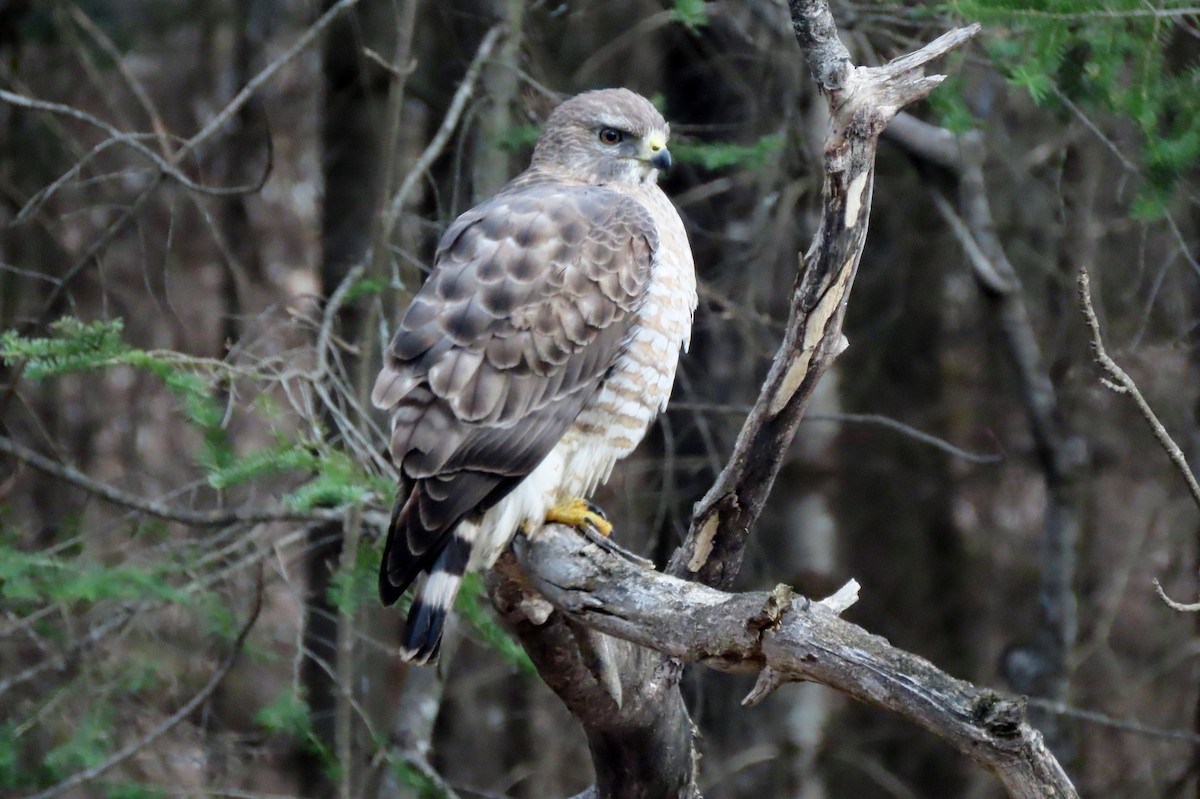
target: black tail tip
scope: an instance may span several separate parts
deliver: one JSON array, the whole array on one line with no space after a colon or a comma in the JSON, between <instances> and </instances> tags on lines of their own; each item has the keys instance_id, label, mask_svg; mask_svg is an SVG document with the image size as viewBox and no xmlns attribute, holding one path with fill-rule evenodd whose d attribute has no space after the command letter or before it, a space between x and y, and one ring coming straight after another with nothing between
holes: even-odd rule
<instances>
[{"instance_id":1,"label":"black tail tip","mask_svg":"<svg viewBox=\"0 0 1200 799\"><path fill-rule=\"evenodd\" d=\"M385 570L381 569L378 581L378 593L382 606L390 606L396 603L403 595L407 589L407 585L402 588L393 584Z\"/></svg>"},{"instance_id":2,"label":"black tail tip","mask_svg":"<svg viewBox=\"0 0 1200 799\"><path fill-rule=\"evenodd\" d=\"M401 656L404 660L417 664L426 664L436 659L439 652L448 609L427 605L417 598L408 614L401 650Z\"/></svg>"}]
</instances>

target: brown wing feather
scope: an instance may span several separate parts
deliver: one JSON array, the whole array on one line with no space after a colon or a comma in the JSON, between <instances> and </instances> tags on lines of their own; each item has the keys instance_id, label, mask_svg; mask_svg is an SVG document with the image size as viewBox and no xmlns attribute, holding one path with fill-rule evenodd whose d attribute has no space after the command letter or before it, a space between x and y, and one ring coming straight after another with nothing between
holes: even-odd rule
<instances>
[{"instance_id":1,"label":"brown wing feather","mask_svg":"<svg viewBox=\"0 0 1200 799\"><path fill-rule=\"evenodd\" d=\"M381 595L389 604L438 556L459 520L491 507L534 469L560 439L622 349L648 281L657 238L650 215L638 202L603 187L519 183L459 218L443 236L430 277L412 301L393 339L371 397L378 407L393 410L392 456L405 478L379 574Z\"/></svg>"}]
</instances>

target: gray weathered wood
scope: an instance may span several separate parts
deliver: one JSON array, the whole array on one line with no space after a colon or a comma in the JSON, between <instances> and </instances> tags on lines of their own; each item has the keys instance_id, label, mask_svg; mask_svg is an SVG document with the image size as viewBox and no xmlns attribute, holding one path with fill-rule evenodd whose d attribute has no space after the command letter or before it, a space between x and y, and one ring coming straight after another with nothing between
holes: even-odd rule
<instances>
[{"instance_id":1,"label":"gray weathered wood","mask_svg":"<svg viewBox=\"0 0 1200 799\"><path fill-rule=\"evenodd\" d=\"M764 676L755 692L789 681L806 680L826 685L866 703L891 710L932 732L996 775L1014 798L1047 799L1078 797L1073 786L1036 731L1026 722L1024 701L953 678L928 661L892 646L888 641L838 617L837 611L847 604L839 594L826 603L795 596L784 586L773 592L728 593L642 567L610 553L569 529L553 524L531 539L520 538L514 545L515 558L535 590L570 617L592 630L613 635L670 656L674 661L694 663L729 672L757 671Z\"/></svg>"},{"instance_id":2,"label":"gray weathered wood","mask_svg":"<svg viewBox=\"0 0 1200 799\"><path fill-rule=\"evenodd\" d=\"M727 589L739 570L746 541L766 501L816 384L830 363L846 346L841 326L866 237L872 196L875 154L880 134L901 108L926 96L945 76L924 76L923 65L968 41L979 29L977 25L949 32L918 51L879 67L855 67L838 39L825 2L794 2L790 5L800 44L813 43L806 51L807 62L829 104L832 122L825 142L822 222L808 252L800 258L800 272L793 290L788 325L759 396L740 433L728 463L695 511L688 537L672 559L669 573Z\"/></svg>"}]
</instances>

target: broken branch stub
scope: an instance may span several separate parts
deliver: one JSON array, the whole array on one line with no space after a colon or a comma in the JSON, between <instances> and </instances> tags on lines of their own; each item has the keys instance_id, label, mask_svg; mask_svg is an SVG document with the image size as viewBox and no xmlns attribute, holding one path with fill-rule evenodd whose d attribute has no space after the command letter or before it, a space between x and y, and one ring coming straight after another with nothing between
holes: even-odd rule
<instances>
[{"instance_id":1,"label":"broken branch stub","mask_svg":"<svg viewBox=\"0 0 1200 799\"><path fill-rule=\"evenodd\" d=\"M729 461L695 511L687 539L673 557L669 569L671 574L725 589L734 583L748 536L763 507L817 383L835 357L847 348L842 326L848 299L864 247L871 205L875 154L881 132L902 108L926 96L944 77L924 75L924 65L969 41L981 28L976 24L951 31L913 53L878 67L855 67L840 40L826 2L790 1L794 27L810 70L830 108L830 128L824 144L824 180L821 223L810 249L800 260L800 271L793 292L787 328L756 402L742 428Z\"/></svg>"}]
</instances>

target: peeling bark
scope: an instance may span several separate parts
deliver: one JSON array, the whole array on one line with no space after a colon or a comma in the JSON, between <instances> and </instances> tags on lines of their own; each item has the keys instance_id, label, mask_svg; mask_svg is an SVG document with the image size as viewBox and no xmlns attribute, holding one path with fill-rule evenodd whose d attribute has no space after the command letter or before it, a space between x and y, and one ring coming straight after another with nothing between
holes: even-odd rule
<instances>
[{"instance_id":1,"label":"peeling bark","mask_svg":"<svg viewBox=\"0 0 1200 799\"><path fill-rule=\"evenodd\" d=\"M765 676L748 699L756 699L786 681L811 681L826 685L865 703L892 710L935 734L996 775L1014 797L1048 799L1078 795L1038 733L1025 720L1025 702L951 677L923 658L907 653L837 616L853 601L853 591L842 590L821 603L797 596L783 585L772 592L729 593L660 573L614 555L567 528L551 524L532 539L519 537L500 570L512 575L513 559L534 589L561 610L548 624L553 632L575 622L644 647L642 658L659 651L679 663L697 663L725 672L757 671ZM573 673L564 668L550 669L560 685L582 686L588 679L576 663ZM548 655L560 661L571 647L550 645ZM505 591L522 590L516 579L506 579ZM674 794L602 793L598 796L670 795ZM593 723L603 712L584 706ZM579 715L579 693L572 711ZM541 630L535 637L547 646Z\"/></svg>"},{"instance_id":2,"label":"peeling bark","mask_svg":"<svg viewBox=\"0 0 1200 799\"><path fill-rule=\"evenodd\" d=\"M800 258L800 273L793 289L787 330L756 402L739 435L730 460L696 510L689 535L670 563L669 573L719 587L730 587L738 571L748 535L760 514L818 380L835 357L848 345L842 333L842 322L867 233L873 186L874 160L879 135L899 109L926 96L944 78L923 75L922 65L967 41L979 28L960 29L945 35L919 51L876 68L855 67L838 39L826 4L792 2L791 10L801 46L816 40L820 47L806 54L810 68L829 104L832 122L825 141L822 221L809 251ZM698 548L707 548L715 524L708 556L698 558Z\"/></svg>"}]
</instances>

